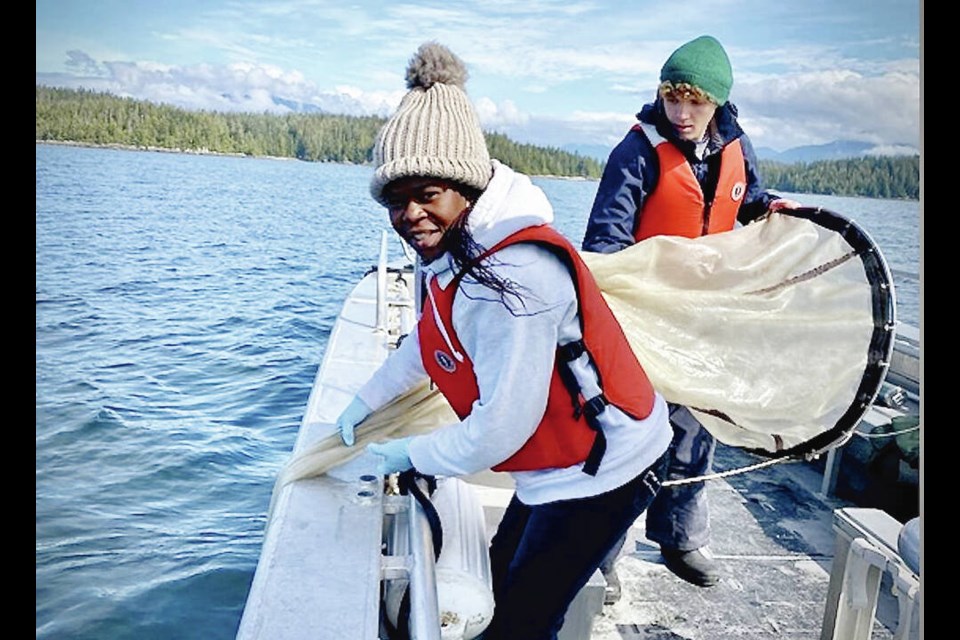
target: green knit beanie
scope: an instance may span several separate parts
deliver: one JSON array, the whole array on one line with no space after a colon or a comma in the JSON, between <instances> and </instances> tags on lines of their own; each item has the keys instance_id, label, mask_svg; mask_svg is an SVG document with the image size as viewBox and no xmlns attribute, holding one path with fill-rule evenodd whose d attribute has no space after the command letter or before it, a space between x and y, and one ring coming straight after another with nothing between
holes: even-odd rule
<instances>
[{"instance_id":1,"label":"green knit beanie","mask_svg":"<svg viewBox=\"0 0 960 640\"><path fill-rule=\"evenodd\" d=\"M684 44L671 54L663 66L660 75L660 82L668 81L674 84L687 83L700 88L719 105L723 105L728 100L733 81L732 68L728 57L723 47L717 39L704 35Z\"/></svg>"}]
</instances>

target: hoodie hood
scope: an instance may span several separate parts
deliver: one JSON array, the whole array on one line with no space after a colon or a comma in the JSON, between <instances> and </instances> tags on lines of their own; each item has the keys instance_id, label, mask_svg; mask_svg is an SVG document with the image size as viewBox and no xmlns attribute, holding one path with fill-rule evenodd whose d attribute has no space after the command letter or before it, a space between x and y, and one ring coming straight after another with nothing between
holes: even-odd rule
<instances>
[{"instance_id":1,"label":"hoodie hood","mask_svg":"<svg viewBox=\"0 0 960 640\"><path fill-rule=\"evenodd\" d=\"M554 218L552 206L541 188L533 184L529 177L516 171L496 160L492 160L493 176L486 188L474 205L467 218L467 227L476 242L488 249L514 233L527 227L552 223ZM449 254L444 254L422 268L425 273L440 276L439 282L444 288L453 276L453 264Z\"/></svg>"}]
</instances>

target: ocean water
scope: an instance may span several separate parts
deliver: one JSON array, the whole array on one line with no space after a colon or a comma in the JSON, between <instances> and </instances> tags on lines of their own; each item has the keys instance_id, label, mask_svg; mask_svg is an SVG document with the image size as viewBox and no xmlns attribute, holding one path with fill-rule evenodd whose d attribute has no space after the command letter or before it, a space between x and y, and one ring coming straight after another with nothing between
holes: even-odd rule
<instances>
[{"instance_id":1,"label":"ocean water","mask_svg":"<svg viewBox=\"0 0 960 640\"><path fill-rule=\"evenodd\" d=\"M370 167L274 160L36 145L36 635L38 639L234 639L257 561L273 482L291 452L313 379L344 296L375 262L386 217L367 195ZM920 206L915 202L789 194L805 204L828 208L852 218L877 241L895 276L899 319L917 326L920 318ZM555 205L559 230L579 243L596 186L594 181L535 178ZM391 254L400 256L399 242L391 241Z\"/></svg>"}]
</instances>

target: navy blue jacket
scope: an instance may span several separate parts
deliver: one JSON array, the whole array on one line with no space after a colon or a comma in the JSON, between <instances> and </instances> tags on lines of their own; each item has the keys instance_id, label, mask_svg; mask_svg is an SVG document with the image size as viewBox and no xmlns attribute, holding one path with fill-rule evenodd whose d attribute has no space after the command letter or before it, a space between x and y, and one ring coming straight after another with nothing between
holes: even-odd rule
<instances>
[{"instance_id":1,"label":"navy blue jacket","mask_svg":"<svg viewBox=\"0 0 960 640\"><path fill-rule=\"evenodd\" d=\"M634 233L646 199L656 186L659 175L659 161L655 149L642 132L631 130L609 155L594 201L582 246L584 250L603 253L612 253L635 243ZM712 200L719 174L720 149L731 141L740 138L746 169L747 189L738 214L738 221L744 225L765 213L768 203L778 197L765 191L757 168L756 155L751 142L738 123L736 106L729 102L718 108L715 114L718 136L722 144L710 144L703 160L696 158L694 142L679 139L663 112L662 99L658 97L655 102L645 105L637 116L638 120L655 125L659 133L684 153L704 193L705 201Z\"/></svg>"}]
</instances>

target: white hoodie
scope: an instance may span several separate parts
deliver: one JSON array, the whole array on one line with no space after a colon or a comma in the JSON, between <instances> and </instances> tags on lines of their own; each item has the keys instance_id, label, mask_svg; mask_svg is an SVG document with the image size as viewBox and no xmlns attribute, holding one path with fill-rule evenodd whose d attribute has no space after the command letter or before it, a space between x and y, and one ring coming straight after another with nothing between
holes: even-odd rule
<instances>
[{"instance_id":1,"label":"white hoodie","mask_svg":"<svg viewBox=\"0 0 960 640\"><path fill-rule=\"evenodd\" d=\"M516 286L523 299L523 305L507 294L506 306L497 293L465 277L454 300L452 315L455 332L473 364L481 396L465 419L412 439L408 453L418 472L438 476L467 475L493 467L519 450L536 429L545 410L557 345L581 339L575 289L568 268L549 250L523 242L496 252L494 267L500 277ZM600 415L608 445L596 477L582 473L580 464L568 468L513 472L518 499L529 505L597 495L628 483L667 450L672 436L664 399L657 393L653 411L645 420L634 420L611 405ZM495 160L493 177L467 218L469 230L476 242L489 248L520 229L553 221L553 210L544 193L527 178ZM357 393L372 409L377 409L425 379L417 331L413 331ZM443 255L423 268L427 281L434 277L442 289L449 286L455 274L449 256ZM585 354L577 364L577 375L587 398L599 391L596 375Z\"/></svg>"}]
</instances>

